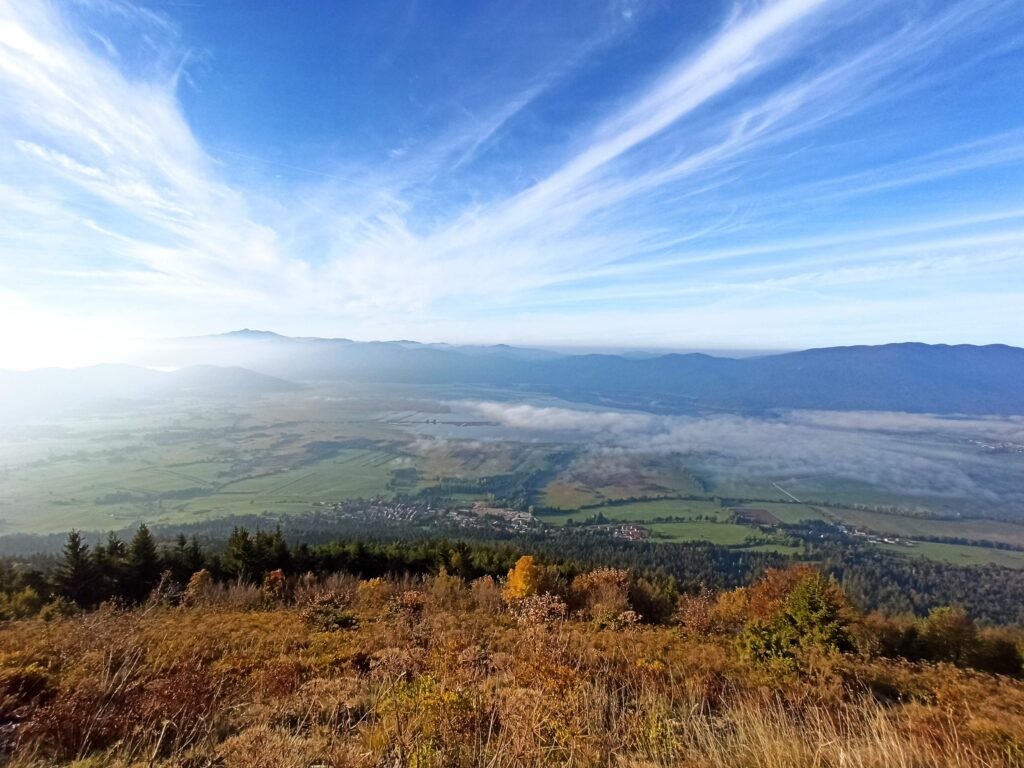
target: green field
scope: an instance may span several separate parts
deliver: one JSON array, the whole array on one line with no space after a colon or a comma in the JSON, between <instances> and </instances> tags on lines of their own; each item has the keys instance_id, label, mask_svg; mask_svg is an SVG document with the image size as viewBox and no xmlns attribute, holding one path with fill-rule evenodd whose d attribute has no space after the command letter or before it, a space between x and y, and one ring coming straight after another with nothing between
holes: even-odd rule
<instances>
[{"instance_id":1,"label":"green field","mask_svg":"<svg viewBox=\"0 0 1024 768\"><path fill-rule=\"evenodd\" d=\"M645 525L651 532L651 538L655 541L704 541L722 546L739 546L759 537L759 532L750 527L735 524L693 521L689 522L654 523Z\"/></svg>"},{"instance_id":2,"label":"green field","mask_svg":"<svg viewBox=\"0 0 1024 768\"><path fill-rule=\"evenodd\" d=\"M0 515L8 521L8 526L31 526L32 530L58 530L76 525L85 528L111 528L141 520L166 522L187 521L197 514L220 515L260 512L309 511L313 502L392 494L389 484L392 470L401 465L401 457L382 450L341 451L336 457L277 471L272 466L254 470L263 473L249 476L231 470L230 465L220 462L187 465L173 470L130 462L107 463L77 460L57 466L46 466L20 472L16 481L7 476L1 484L6 502L0 505Z\"/></svg>"},{"instance_id":3,"label":"green field","mask_svg":"<svg viewBox=\"0 0 1024 768\"><path fill-rule=\"evenodd\" d=\"M826 512L844 524L879 534L912 538L924 536L968 539L975 541L988 541L1024 547L1024 525L1005 521L973 518L963 519L941 519L916 517L842 508L826 508Z\"/></svg>"},{"instance_id":4,"label":"green field","mask_svg":"<svg viewBox=\"0 0 1024 768\"><path fill-rule=\"evenodd\" d=\"M566 510L628 499L653 499L683 495L704 495L704 488L700 481L676 458L638 454L626 457L616 456L613 462L600 455L583 454L544 487L540 502L544 506Z\"/></svg>"},{"instance_id":5,"label":"green field","mask_svg":"<svg viewBox=\"0 0 1024 768\"><path fill-rule=\"evenodd\" d=\"M1013 568L1024 568L1024 552L973 546L930 542L916 542L914 547L885 544L879 545L884 549L912 557L922 557L956 565L986 565L990 564Z\"/></svg>"},{"instance_id":6,"label":"green field","mask_svg":"<svg viewBox=\"0 0 1024 768\"><path fill-rule=\"evenodd\" d=\"M199 517L261 512L287 513L309 511L313 502L394 494L393 470L413 465L415 457L407 452L408 436L388 425L368 421L362 403L327 404L301 398L269 399L250 404L249 410L203 404L111 413L108 417L73 421L53 432L10 432L0 438L0 516L3 532L50 532L76 527L88 530L116 529L142 521L164 522L191 521ZM417 485L400 487L403 492L415 492Z\"/></svg>"},{"instance_id":7,"label":"green field","mask_svg":"<svg viewBox=\"0 0 1024 768\"><path fill-rule=\"evenodd\" d=\"M385 493L391 470L398 465L398 456L377 451L350 450L341 452L337 457L297 468L246 479L224 485L220 489L220 494L242 494L273 498L306 498L310 499L366 497Z\"/></svg>"},{"instance_id":8,"label":"green field","mask_svg":"<svg viewBox=\"0 0 1024 768\"><path fill-rule=\"evenodd\" d=\"M757 528L731 522L732 511L724 508L714 501L670 499L659 499L649 501L615 504L550 515L539 516L540 520L550 525L565 526L570 520L580 524L598 514L611 523L641 523L651 534L650 540L656 542L702 541L728 547L745 546L757 541L764 541L759 546L765 551L791 552L793 548L772 542ZM666 522L666 518L676 518Z\"/></svg>"},{"instance_id":9,"label":"green field","mask_svg":"<svg viewBox=\"0 0 1024 768\"><path fill-rule=\"evenodd\" d=\"M750 502L747 507L766 510L783 524L794 524L811 520L825 520L826 518L819 509L806 504L771 502Z\"/></svg>"},{"instance_id":10,"label":"green field","mask_svg":"<svg viewBox=\"0 0 1024 768\"><path fill-rule=\"evenodd\" d=\"M556 472L553 459L565 446L507 440L477 440L443 401L373 396L339 397L300 393L229 404L221 402L169 403L113 411L103 416L69 420L59 426L32 426L0 434L0 533L42 533L78 528L89 530L119 529L142 522L186 522L238 514L286 514L310 512L316 503L413 493L433 485L453 484L451 503L467 504L489 496L465 486L489 477L527 477L534 472ZM447 417L453 420L442 428L458 435L437 440L422 432ZM410 479L395 476L401 470L416 470Z\"/></svg>"},{"instance_id":11,"label":"green field","mask_svg":"<svg viewBox=\"0 0 1024 768\"><path fill-rule=\"evenodd\" d=\"M583 509L551 515L543 515L539 519L551 525L564 525L571 519L578 523L599 514L612 521L621 522L643 522L666 518L677 518L694 519L698 517L712 517L716 520L724 521L731 517L731 512L721 507L717 502L698 500L659 499L655 500L608 505Z\"/></svg>"}]
</instances>

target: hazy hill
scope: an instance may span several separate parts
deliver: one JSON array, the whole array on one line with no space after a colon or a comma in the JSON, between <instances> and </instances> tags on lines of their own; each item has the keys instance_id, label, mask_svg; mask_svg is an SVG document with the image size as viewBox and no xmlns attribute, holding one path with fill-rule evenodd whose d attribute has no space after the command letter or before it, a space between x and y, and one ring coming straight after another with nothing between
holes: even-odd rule
<instances>
[{"instance_id":1,"label":"hazy hill","mask_svg":"<svg viewBox=\"0 0 1024 768\"><path fill-rule=\"evenodd\" d=\"M81 407L123 400L178 397L191 395L214 396L247 396L297 389L297 384L243 368L206 365L191 366L171 371L163 371L131 365L111 364L68 369L50 368L27 371L0 371L0 418L24 416L61 415Z\"/></svg>"},{"instance_id":2,"label":"hazy hill","mask_svg":"<svg viewBox=\"0 0 1024 768\"><path fill-rule=\"evenodd\" d=\"M572 399L625 398L640 406L674 410L698 407L759 409L778 408L858 409L981 414L1024 413L1024 350L1002 345L930 345L915 343L827 348L738 359L700 354L672 354L644 357L603 354L567 355L505 346L465 347L397 342L356 342L346 339L295 338L248 330L217 336L173 340L154 352L149 361L159 365L213 363L236 365L291 380L338 380L440 384L479 384L551 391Z\"/></svg>"}]
</instances>

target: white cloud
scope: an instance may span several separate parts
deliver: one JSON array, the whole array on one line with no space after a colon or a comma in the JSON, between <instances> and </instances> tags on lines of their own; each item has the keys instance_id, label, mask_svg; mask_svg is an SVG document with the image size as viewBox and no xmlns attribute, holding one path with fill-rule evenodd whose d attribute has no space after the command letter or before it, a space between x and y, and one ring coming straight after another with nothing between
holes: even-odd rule
<instances>
[{"instance_id":1,"label":"white cloud","mask_svg":"<svg viewBox=\"0 0 1024 768\"><path fill-rule=\"evenodd\" d=\"M277 190L230 181L230 151L215 163L190 126L174 90L186 56L179 33L167 19L127 0L79 0L72 6L142 25L172 67L157 73L129 72L114 43L90 26L75 27L62 5L0 1L0 174L20 182L1 184L0 271L7 289L40 307L135 316L132 332L180 334L259 322L305 333L345 326L345 335L484 341L595 342L611 336L623 343L784 346L913 336L973 340L1014 331L1004 320L1023 292L1024 235L1007 180L969 201L915 200L911 216L897 218L884 203L869 210L869 221L849 215L856 201L976 174L1019 169L1024 159L1024 133L1010 130L982 136L960 132L909 157L844 148L829 131L835 124L934 84L942 71L978 65L982 55L959 56L956 66L932 67L941 53L975 48L980 35L1009 27L1020 11L1010 0L917 3L881 32L878 22L893 11L883 0L781 0L742 4L704 40L682 51L645 85L581 109L536 167L513 152L501 168L480 161L502 150L496 144L535 103L579 75L588 56L622 40L638 15L614 8L617 21L574 49L558 53L514 88L465 109L463 118L411 143L391 142L391 161L370 169L352 158L328 159L316 168L283 165L317 182ZM967 323L942 320L940 309L951 293L972 310ZM873 296L871 286L906 280L901 297ZM819 221L814 210L838 212L835 221ZM851 156L865 156L867 164L843 165Z\"/></svg>"},{"instance_id":2,"label":"white cloud","mask_svg":"<svg viewBox=\"0 0 1024 768\"><path fill-rule=\"evenodd\" d=\"M966 441L1024 443L1024 421L1017 419L960 418L906 413L795 411L773 417L757 418L734 415L684 416L660 416L607 410L597 411L492 402L467 402L461 404L504 426L537 431L581 433L580 439L597 452L654 453L680 453L690 464L722 477L777 480L794 479L813 482L823 477L844 478L900 493L928 497L979 498L988 503L1000 501L1024 503L1016 481L1015 467L1000 464Z\"/></svg>"}]
</instances>

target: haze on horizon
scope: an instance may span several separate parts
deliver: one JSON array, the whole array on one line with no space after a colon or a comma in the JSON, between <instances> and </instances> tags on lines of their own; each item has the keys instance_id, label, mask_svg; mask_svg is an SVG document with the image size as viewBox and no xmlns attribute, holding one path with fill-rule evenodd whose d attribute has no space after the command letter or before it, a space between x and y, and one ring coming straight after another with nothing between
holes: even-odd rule
<instances>
[{"instance_id":1,"label":"haze on horizon","mask_svg":"<svg viewBox=\"0 0 1024 768\"><path fill-rule=\"evenodd\" d=\"M442 2L204 4L110 0L0 1L0 368L105 361L148 339L259 327L290 335L569 347L768 350L896 341L1024 344L1024 7L1016 0L775 0L678 4L622 0L505 4Z\"/></svg>"}]
</instances>

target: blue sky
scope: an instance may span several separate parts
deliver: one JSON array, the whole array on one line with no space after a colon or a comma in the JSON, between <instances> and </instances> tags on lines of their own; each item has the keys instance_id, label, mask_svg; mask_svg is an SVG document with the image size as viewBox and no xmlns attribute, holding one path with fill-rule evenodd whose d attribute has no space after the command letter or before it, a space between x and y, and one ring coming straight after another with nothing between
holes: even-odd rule
<instances>
[{"instance_id":1,"label":"blue sky","mask_svg":"<svg viewBox=\"0 0 1024 768\"><path fill-rule=\"evenodd\" d=\"M291 334L548 345L771 349L908 340L1024 344L1024 6L1017 0L763 0L759 2L596 0L533 3L244 1L0 0L0 366L81 363L111 357L140 339L258 327Z\"/></svg>"}]
</instances>

